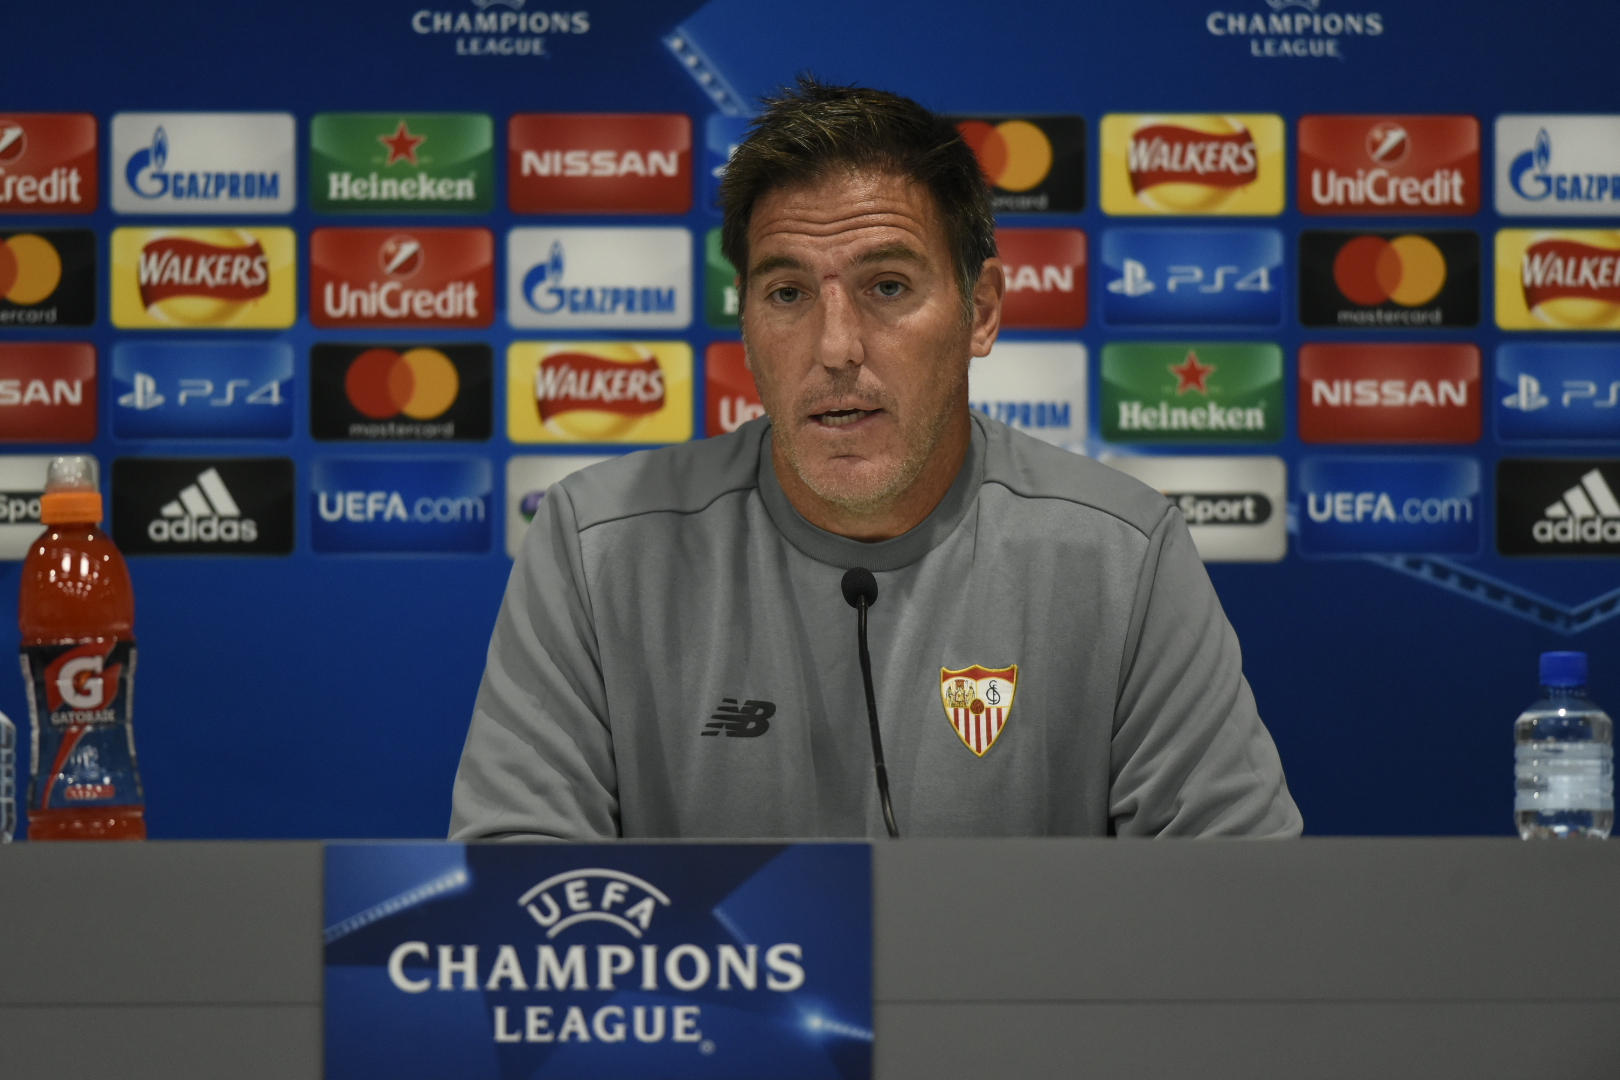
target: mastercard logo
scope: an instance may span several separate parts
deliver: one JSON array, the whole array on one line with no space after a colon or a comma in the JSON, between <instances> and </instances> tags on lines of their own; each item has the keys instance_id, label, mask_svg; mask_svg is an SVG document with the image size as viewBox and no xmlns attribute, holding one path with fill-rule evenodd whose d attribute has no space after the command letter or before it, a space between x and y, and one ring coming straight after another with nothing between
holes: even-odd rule
<instances>
[{"instance_id":1,"label":"mastercard logo","mask_svg":"<svg viewBox=\"0 0 1620 1080\"><path fill-rule=\"evenodd\" d=\"M1447 279L1447 263L1441 251L1431 240L1419 235L1404 235L1388 239L1377 236L1357 236L1342 247L1333 262L1333 280L1342 294L1355 304L1370 307L1391 301L1406 308L1428 304L1440 293Z\"/></svg>"},{"instance_id":2,"label":"mastercard logo","mask_svg":"<svg viewBox=\"0 0 1620 1080\"><path fill-rule=\"evenodd\" d=\"M19 305L33 305L42 302L54 293L62 279L62 260L55 247L44 238L34 234L19 234L0 241L0 298Z\"/></svg>"},{"instance_id":3,"label":"mastercard logo","mask_svg":"<svg viewBox=\"0 0 1620 1080\"><path fill-rule=\"evenodd\" d=\"M349 403L362 415L375 420L386 420L402 415L415 420L430 420L441 416L454 404L460 389L460 379L454 363L440 350L429 348L411 349L403 353L383 348L372 348L360 354L350 365L345 375L344 386Z\"/></svg>"},{"instance_id":4,"label":"mastercard logo","mask_svg":"<svg viewBox=\"0 0 1620 1080\"><path fill-rule=\"evenodd\" d=\"M957 130L975 154L988 183L1005 191L1026 192L1040 185L1051 172L1054 157L1052 144L1041 128L1026 120L1009 120L993 125L984 121L970 120L957 123Z\"/></svg>"}]
</instances>

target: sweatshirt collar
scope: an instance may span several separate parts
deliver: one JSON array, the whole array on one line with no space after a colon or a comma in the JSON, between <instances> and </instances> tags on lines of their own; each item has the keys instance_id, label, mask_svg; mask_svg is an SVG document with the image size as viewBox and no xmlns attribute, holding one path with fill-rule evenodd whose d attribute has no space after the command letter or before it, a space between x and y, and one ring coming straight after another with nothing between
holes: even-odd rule
<instances>
[{"instance_id":1,"label":"sweatshirt collar","mask_svg":"<svg viewBox=\"0 0 1620 1080\"><path fill-rule=\"evenodd\" d=\"M986 437L978 417L971 415L971 444L959 474L938 505L923 521L901 536L878 542L863 542L829 532L809 523L793 506L780 485L773 466L770 422L761 423L757 480L759 492L773 523L792 545L812 559L844 569L861 566L876 572L900 569L922 558L954 532L973 504L984 478Z\"/></svg>"}]
</instances>

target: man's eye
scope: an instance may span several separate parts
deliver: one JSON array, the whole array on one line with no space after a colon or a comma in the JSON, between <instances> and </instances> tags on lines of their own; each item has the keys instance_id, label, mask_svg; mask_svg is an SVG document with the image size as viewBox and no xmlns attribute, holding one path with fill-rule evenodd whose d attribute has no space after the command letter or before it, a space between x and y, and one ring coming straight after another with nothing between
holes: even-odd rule
<instances>
[{"instance_id":1,"label":"man's eye","mask_svg":"<svg viewBox=\"0 0 1620 1080\"><path fill-rule=\"evenodd\" d=\"M802 297L802 291L795 287L788 286L777 289L773 293L774 298L780 302L787 303L793 303Z\"/></svg>"},{"instance_id":2,"label":"man's eye","mask_svg":"<svg viewBox=\"0 0 1620 1080\"><path fill-rule=\"evenodd\" d=\"M877 284L875 288L878 294L886 298L897 298L904 290L904 285L900 282L893 280L885 280Z\"/></svg>"}]
</instances>

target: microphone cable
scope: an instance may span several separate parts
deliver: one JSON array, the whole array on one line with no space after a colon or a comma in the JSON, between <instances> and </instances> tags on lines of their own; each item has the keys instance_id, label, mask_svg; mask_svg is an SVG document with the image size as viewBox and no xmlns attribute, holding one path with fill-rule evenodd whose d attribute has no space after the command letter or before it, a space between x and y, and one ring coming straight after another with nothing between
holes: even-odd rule
<instances>
[{"instance_id":1,"label":"microphone cable","mask_svg":"<svg viewBox=\"0 0 1620 1080\"><path fill-rule=\"evenodd\" d=\"M887 831L891 838L900 838L892 808L876 706L867 635L867 611L878 597L878 586L871 571L860 566L847 571L842 580L841 587L844 598L857 612L858 650L873 748L876 780Z\"/></svg>"}]
</instances>

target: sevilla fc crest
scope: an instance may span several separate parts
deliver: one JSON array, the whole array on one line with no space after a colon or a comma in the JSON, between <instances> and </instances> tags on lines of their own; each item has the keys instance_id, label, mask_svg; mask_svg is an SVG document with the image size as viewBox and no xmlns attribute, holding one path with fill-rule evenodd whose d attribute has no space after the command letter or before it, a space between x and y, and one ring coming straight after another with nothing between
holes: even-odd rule
<instances>
[{"instance_id":1,"label":"sevilla fc crest","mask_svg":"<svg viewBox=\"0 0 1620 1080\"><path fill-rule=\"evenodd\" d=\"M965 745L979 757L983 757L997 739L1007 723L1013 703L1017 674L1017 664L1005 668L992 670L979 665L959 670L941 669L941 696L948 720Z\"/></svg>"}]
</instances>

